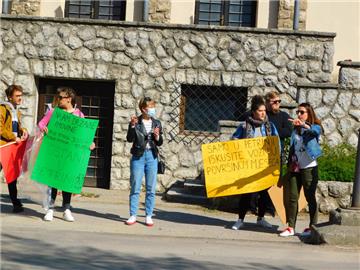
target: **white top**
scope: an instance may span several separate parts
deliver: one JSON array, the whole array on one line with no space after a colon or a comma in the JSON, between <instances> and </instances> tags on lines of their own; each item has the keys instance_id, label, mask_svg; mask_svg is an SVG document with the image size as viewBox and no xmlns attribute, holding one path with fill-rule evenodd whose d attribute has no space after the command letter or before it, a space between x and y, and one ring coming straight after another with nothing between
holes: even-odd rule
<instances>
[{"instance_id":1,"label":"white top","mask_svg":"<svg viewBox=\"0 0 360 270\"><path fill-rule=\"evenodd\" d=\"M302 136L298 134L295 134L295 139L294 143L295 149L295 154L298 160L299 165L300 169L312 168L313 167L317 166L317 161L310 158L305 149L305 145L304 145Z\"/></svg>"},{"instance_id":2,"label":"white top","mask_svg":"<svg viewBox=\"0 0 360 270\"><path fill-rule=\"evenodd\" d=\"M152 121L151 119L147 120L143 119L142 121L144 125L147 135L148 134L152 131ZM146 149L150 149L151 148L149 142L147 142L146 147Z\"/></svg>"},{"instance_id":3,"label":"white top","mask_svg":"<svg viewBox=\"0 0 360 270\"><path fill-rule=\"evenodd\" d=\"M258 137L262 137L261 128L262 127L256 127L254 131L254 138Z\"/></svg>"}]
</instances>

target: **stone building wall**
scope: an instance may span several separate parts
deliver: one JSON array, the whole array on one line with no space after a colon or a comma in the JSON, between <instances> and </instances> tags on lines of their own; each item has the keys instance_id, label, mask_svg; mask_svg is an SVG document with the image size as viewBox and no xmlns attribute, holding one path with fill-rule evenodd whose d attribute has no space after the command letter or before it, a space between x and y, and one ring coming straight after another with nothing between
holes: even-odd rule
<instances>
[{"instance_id":1,"label":"stone building wall","mask_svg":"<svg viewBox=\"0 0 360 270\"><path fill-rule=\"evenodd\" d=\"M360 62L342 61L337 64L341 67L339 73L339 84L298 84L298 102L309 102L314 108L317 116L321 119L324 133L324 140L331 145L336 145L343 142L346 142L356 147L358 142L358 131L360 127Z\"/></svg>"},{"instance_id":2,"label":"stone building wall","mask_svg":"<svg viewBox=\"0 0 360 270\"><path fill-rule=\"evenodd\" d=\"M286 103L297 103L298 93L297 83L328 83L332 70L333 42L335 34L330 33L272 30L195 26L169 25L117 22L106 23L88 20L60 19L2 16L1 20L0 65L0 94L9 84L16 83L23 85L25 90L25 103L22 107L25 125L31 128L35 125L38 102L38 92L35 77L45 77L87 80L91 79L115 81L114 123L112 147L111 188L127 189L129 185L129 152L131 145L126 142L126 134L130 115L135 114L138 100L145 95L153 97L158 103L158 115L164 126L165 141L162 150L168 168L165 175L159 175L159 189L162 190L178 179L196 178L202 170L201 145L197 142L189 143L179 142L169 135L169 127L177 100L173 100L172 93L183 84L246 87L249 95L262 94L274 89L278 90Z\"/></svg>"},{"instance_id":3,"label":"stone building wall","mask_svg":"<svg viewBox=\"0 0 360 270\"><path fill-rule=\"evenodd\" d=\"M40 4L41 0L12 0L11 3L10 14L17 15L23 15L36 16L40 15Z\"/></svg>"},{"instance_id":4,"label":"stone building wall","mask_svg":"<svg viewBox=\"0 0 360 270\"><path fill-rule=\"evenodd\" d=\"M293 29L294 11L294 0L279 0L278 2L279 6L278 11L278 28L281 29ZM306 18L307 0L299 0L300 5L299 22L299 30L305 30L306 28Z\"/></svg>"},{"instance_id":5,"label":"stone building wall","mask_svg":"<svg viewBox=\"0 0 360 270\"><path fill-rule=\"evenodd\" d=\"M171 8L171 1L169 0L149 0L149 22L160 23L168 23L170 22Z\"/></svg>"}]
</instances>

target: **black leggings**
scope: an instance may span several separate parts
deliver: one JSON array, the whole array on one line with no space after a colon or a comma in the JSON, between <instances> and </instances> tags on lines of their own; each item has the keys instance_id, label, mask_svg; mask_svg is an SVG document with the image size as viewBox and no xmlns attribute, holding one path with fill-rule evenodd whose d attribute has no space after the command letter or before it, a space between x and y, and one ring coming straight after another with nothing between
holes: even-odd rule
<instances>
[{"instance_id":1,"label":"black leggings","mask_svg":"<svg viewBox=\"0 0 360 270\"><path fill-rule=\"evenodd\" d=\"M12 202L13 206L22 206L21 202L20 201L17 197L17 180L14 181L9 184L8 183L8 187L10 198Z\"/></svg>"},{"instance_id":2,"label":"black leggings","mask_svg":"<svg viewBox=\"0 0 360 270\"><path fill-rule=\"evenodd\" d=\"M247 194L242 194L239 201L239 219L244 219L245 216L247 212L250 208L251 200L253 193L245 193ZM267 189L262 191L258 192L259 196L258 203L258 217L262 218L265 214L266 207L267 201Z\"/></svg>"},{"instance_id":3,"label":"black leggings","mask_svg":"<svg viewBox=\"0 0 360 270\"><path fill-rule=\"evenodd\" d=\"M67 208L65 209L70 209L71 198L72 194L68 192L62 191L63 201L63 207ZM51 193L51 198L53 203L55 202L57 195L58 190L56 188L52 188Z\"/></svg>"}]
</instances>

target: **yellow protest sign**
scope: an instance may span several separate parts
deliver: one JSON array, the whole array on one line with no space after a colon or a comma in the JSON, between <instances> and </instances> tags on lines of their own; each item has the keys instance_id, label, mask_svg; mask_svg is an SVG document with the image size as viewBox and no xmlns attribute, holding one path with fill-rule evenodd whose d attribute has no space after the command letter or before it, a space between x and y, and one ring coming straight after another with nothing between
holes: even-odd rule
<instances>
[{"instance_id":1,"label":"yellow protest sign","mask_svg":"<svg viewBox=\"0 0 360 270\"><path fill-rule=\"evenodd\" d=\"M279 140L277 136L270 136L268 137L261 137L249 139L243 139L206 144L202 144L202 155L204 167L206 189L208 197L216 197L233 195L254 192L263 190L277 183L280 173L280 157Z\"/></svg>"}]
</instances>

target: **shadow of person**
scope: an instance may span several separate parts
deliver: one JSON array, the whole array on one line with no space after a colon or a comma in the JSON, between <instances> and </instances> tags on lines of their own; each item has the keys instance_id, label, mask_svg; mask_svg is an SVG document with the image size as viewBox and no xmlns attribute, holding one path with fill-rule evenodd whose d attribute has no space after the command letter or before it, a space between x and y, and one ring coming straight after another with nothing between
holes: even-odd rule
<instances>
[{"instance_id":1,"label":"shadow of person","mask_svg":"<svg viewBox=\"0 0 360 270\"><path fill-rule=\"evenodd\" d=\"M103 213L96 211L87 209L79 208L73 208L70 210L74 213L79 214L86 215L97 218L108 219L110 220L123 222L127 220L127 218L123 218L119 215L114 214L110 213ZM62 209L64 209L65 208L59 207L57 208Z\"/></svg>"},{"instance_id":2,"label":"shadow of person","mask_svg":"<svg viewBox=\"0 0 360 270\"><path fill-rule=\"evenodd\" d=\"M272 225L272 227L270 228L265 228L256 224L257 223L244 222L244 226L239 229L239 231L249 231L266 233L271 234L278 234L279 232L279 226L277 225ZM233 230L232 229L233 221L232 223L224 228Z\"/></svg>"},{"instance_id":3,"label":"shadow of person","mask_svg":"<svg viewBox=\"0 0 360 270\"><path fill-rule=\"evenodd\" d=\"M24 212L18 213L17 212L16 215L21 215L27 217L37 217L42 219L43 217L43 213L37 211L26 207L27 204L35 204L35 203L26 199L22 199L21 201L23 205L24 209ZM5 214L15 214L15 213L13 213L13 207L10 201L10 199L8 195L1 195L0 198L1 205L0 208L0 212Z\"/></svg>"},{"instance_id":4,"label":"shadow of person","mask_svg":"<svg viewBox=\"0 0 360 270\"><path fill-rule=\"evenodd\" d=\"M198 225L202 225L217 226L226 227L229 222L225 220L217 218L200 215L191 213L187 213L175 211L167 211L156 208L154 210L154 217L157 219L176 223L191 224Z\"/></svg>"}]
</instances>

